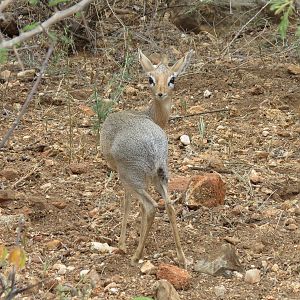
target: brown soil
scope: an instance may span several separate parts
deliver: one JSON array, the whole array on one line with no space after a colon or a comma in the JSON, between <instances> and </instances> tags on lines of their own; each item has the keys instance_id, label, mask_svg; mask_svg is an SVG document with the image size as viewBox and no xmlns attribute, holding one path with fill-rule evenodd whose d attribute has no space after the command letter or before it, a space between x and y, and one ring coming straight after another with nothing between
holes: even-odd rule
<instances>
[{"instance_id":1,"label":"brown soil","mask_svg":"<svg viewBox=\"0 0 300 300\"><path fill-rule=\"evenodd\" d=\"M288 72L288 65L297 63L297 57L291 48L274 43L275 29L270 28L261 33L254 31L235 40L227 56L220 56L220 50L234 37L229 33L216 39L204 34L183 36L179 30L168 23L162 23L156 28L136 29L149 37L174 60L191 47L196 51L191 66L177 83L173 104L173 115L189 114L197 105L205 111L228 108L229 111L202 115L206 126L203 139L198 129L199 116L171 120L167 132L169 139L169 156L171 177L182 176L189 177L203 171L218 171L227 185L225 206L190 210L180 201L176 202L177 219L185 253L191 263L188 269L193 278L189 289L178 291L182 299L217 299L213 287L223 285L226 289L224 299L300 299L300 218L299 214L300 170L299 75ZM119 204L124 192L116 176L109 171L97 147L97 136L88 107L92 106L91 96L95 85L103 98L112 97L109 85L116 86L111 80L123 62L123 42L122 35L107 38L106 48L100 49L98 54L82 53L51 64L28 111L4 151L0 152L0 171L10 167L18 173L13 179L0 178L1 188L16 191L16 200L0 202L0 216L24 214L26 219L24 244L28 259L24 270L19 271L18 282L24 285L47 279L43 285L21 295L27 299L130 299L136 296L151 296L156 275L141 275L139 268L130 266L129 262L138 241L138 205L135 201L131 210L127 242L127 253L100 254L91 250L91 242L106 242L111 246L117 247L121 218ZM257 268L261 270L261 281L256 284L249 284L235 276L228 278L211 276L192 271L193 264L204 257L216 256L226 237L235 237L237 254L244 269ZM156 50L134 35L130 43L133 61L129 67L130 75L121 100L114 108L143 110L151 100L147 84L136 58L136 51L139 46L148 54ZM176 253L165 211L159 210L145 250L145 259L157 265L161 262L176 264ZM33 83L15 79L18 67L8 63L2 70L12 70L12 79L0 86L2 95L1 136L9 129ZM90 297L79 296L91 289L88 280L79 279L80 270L95 268L103 282L92 289ZM0 242L11 248L16 237L16 224L1 227ZM80 295L71 296L52 287L58 283L72 285ZM57 263L75 267L62 276L52 266ZM177 138L182 134L188 134L192 141L191 146L183 147ZM261 181L255 184L250 181L249 175L252 168L259 173ZM74 175L69 166L69 162L85 164ZM62 242L58 249L50 250L46 243L55 240ZM103 287L113 281L118 289L115 295ZM203 98L204 90L212 91L212 98ZM172 199L180 198L180 194L172 192Z\"/></svg>"}]
</instances>

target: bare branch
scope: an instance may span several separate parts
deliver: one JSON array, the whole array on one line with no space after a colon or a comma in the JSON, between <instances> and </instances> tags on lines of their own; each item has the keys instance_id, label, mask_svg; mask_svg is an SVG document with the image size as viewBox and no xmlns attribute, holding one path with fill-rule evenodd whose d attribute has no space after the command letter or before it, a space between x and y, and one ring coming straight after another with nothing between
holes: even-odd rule
<instances>
[{"instance_id":1,"label":"bare branch","mask_svg":"<svg viewBox=\"0 0 300 300\"><path fill-rule=\"evenodd\" d=\"M21 119L25 113L27 108L35 93L43 75L47 66L48 61L52 53L54 48L52 44L49 48L42 66L39 75L32 88L28 96L21 109L19 114L16 119L13 123L11 127L7 132L0 143L0 149L3 148L6 143L12 134L14 130L18 125Z\"/></svg>"},{"instance_id":2,"label":"bare branch","mask_svg":"<svg viewBox=\"0 0 300 300\"><path fill-rule=\"evenodd\" d=\"M5 0L1 2L0 5L0 15L4 9L13 1L11 0Z\"/></svg>"},{"instance_id":3,"label":"bare branch","mask_svg":"<svg viewBox=\"0 0 300 300\"><path fill-rule=\"evenodd\" d=\"M220 109L209 111L207 111L196 113L180 116L174 116L169 119L171 120L181 119L183 118L197 116L207 114L222 112L230 111L230 109L228 108L223 108L225 109Z\"/></svg>"},{"instance_id":4,"label":"bare branch","mask_svg":"<svg viewBox=\"0 0 300 300\"><path fill-rule=\"evenodd\" d=\"M27 32L24 32L18 36L12 39L6 41L2 41L0 44L0 48L10 48L14 46L15 44L23 42L40 33L44 31L52 25L76 13L81 11L89 4L94 0L82 0L76 4L64 10L56 12L54 15L47 20L42 23L35 28Z\"/></svg>"}]
</instances>

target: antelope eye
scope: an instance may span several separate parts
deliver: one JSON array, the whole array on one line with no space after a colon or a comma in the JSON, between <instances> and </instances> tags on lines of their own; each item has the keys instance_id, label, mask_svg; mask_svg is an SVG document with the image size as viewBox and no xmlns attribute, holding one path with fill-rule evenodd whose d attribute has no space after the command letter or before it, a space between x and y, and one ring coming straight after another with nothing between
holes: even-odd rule
<instances>
[{"instance_id":1,"label":"antelope eye","mask_svg":"<svg viewBox=\"0 0 300 300\"><path fill-rule=\"evenodd\" d=\"M150 86L154 86L155 84L154 79L151 77L149 77L149 80L148 78Z\"/></svg>"},{"instance_id":2,"label":"antelope eye","mask_svg":"<svg viewBox=\"0 0 300 300\"><path fill-rule=\"evenodd\" d=\"M175 83L175 77L174 76L172 77L171 78L169 81L168 85L173 87Z\"/></svg>"}]
</instances>

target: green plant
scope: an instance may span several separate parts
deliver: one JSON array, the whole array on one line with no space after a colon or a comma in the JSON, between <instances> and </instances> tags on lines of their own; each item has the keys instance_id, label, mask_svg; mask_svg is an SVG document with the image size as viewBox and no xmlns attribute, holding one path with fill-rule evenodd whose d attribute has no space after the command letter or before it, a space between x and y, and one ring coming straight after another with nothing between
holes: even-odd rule
<instances>
[{"instance_id":1,"label":"green plant","mask_svg":"<svg viewBox=\"0 0 300 300\"><path fill-rule=\"evenodd\" d=\"M294 15L296 11L295 8L296 1L294 0L271 0L271 4L270 9L272 12L273 10L275 15L281 15L281 20L278 27L278 30L281 37L283 40L286 36L286 35L290 20L290 17ZM296 34L300 36L300 27L298 27L297 30Z\"/></svg>"}]
</instances>

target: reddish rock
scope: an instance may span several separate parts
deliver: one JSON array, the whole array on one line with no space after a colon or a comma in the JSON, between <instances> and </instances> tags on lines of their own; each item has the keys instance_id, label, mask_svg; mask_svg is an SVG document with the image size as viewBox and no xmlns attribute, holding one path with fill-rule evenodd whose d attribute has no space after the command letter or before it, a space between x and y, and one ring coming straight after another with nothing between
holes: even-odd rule
<instances>
[{"instance_id":1,"label":"reddish rock","mask_svg":"<svg viewBox=\"0 0 300 300\"><path fill-rule=\"evenodd\" d=\"M191 179L183 176L179 176L177 177L171 178L169 181L168 188L169 192L177 191L180 192L184 192L188 189L187 188L190 180Z\"/></svg>"},{"instance_id":2,"label":"reddish rock","mask_svg":"<svg viewBox=\"0 0 300 300\"><path fill-rule=\"evenodd\" d=\"M68 204L64 201L56 201L52 202L52 205L59 209L64 209L67 205Z\"/></svg>"},{"instance_id":3,"label":"reddish rock","mask_svg":"<svg viewBox=\"0 0 300 300\"><path fill-rule=\"evenodd\" d=\"M158 279L164 279L171 283L176 289L184 289L188 288L190 284L191 278L190 274L187 271L176 266L171 265L163 263L159 265L159 268L156 275Z\"/></svg>"},{"instance_id":4,"label":"reddish rock","mask_svg":"<svg viewBox=\"0 0 300 300\"><path fill-rule=\"evenodd\" d=\"M10 190L0 190L0 203L6 201L11 201L16 199L16 196L14 191Z\"/></svg>"},{"instance_id":5,"label":"reddish rock","mask_svg":"<svg viewBox=\"0 0 300 300\"><path fill-rule=\"evenodd\" d=\"M18 176L18 172L15 170L11 168L7 168L3 169L0 173L0 175L4 177L8 180L12 180L16 178Z\"/></svg>"},{"instance_id":6,"label":"reddish rock","mask_svg":"<svg viewBox=\"0 0 300 300\"><path fill-rule=\"evenodd\" d=\"M185 199L186 204L191 208L197 208L201 206L211 207L215 207L219 205L223 205L225 200L225 185L223 181L219 175L214 173L208 173L192 177L186 192Z\"/></svg>"},{"instance_id":7,"label":"reddish rock","mask_svg":"<svg viewBox=\"0 0 300 300\"><path fill-rule=\"evenodd\" d=\"M87 172L88 166L87 164L83 163L71 163L69 166L70 169L73 174L75 174L79 175Z\"/></svg>"}]
</instances>

